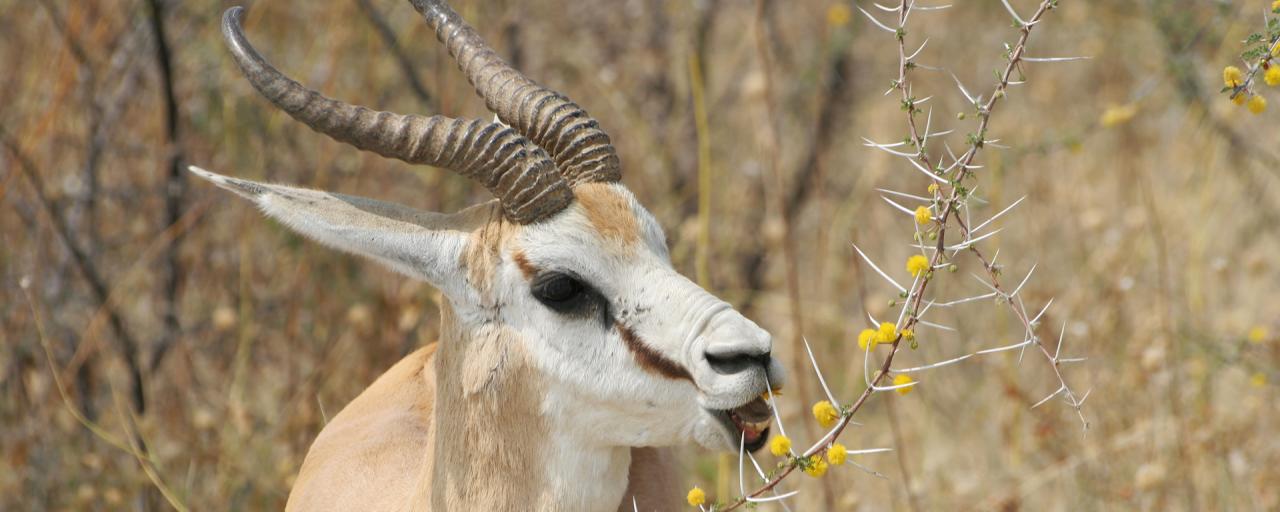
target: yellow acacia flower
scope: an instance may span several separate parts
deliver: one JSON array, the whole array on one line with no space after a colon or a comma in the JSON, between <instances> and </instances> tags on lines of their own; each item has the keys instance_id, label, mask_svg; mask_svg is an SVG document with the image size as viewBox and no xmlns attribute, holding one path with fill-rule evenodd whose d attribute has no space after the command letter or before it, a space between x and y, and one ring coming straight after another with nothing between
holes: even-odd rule
<instances>
[{"instance_id":1,"label":"yellow acacia flower","mask_svg":"<svg viewBox=\"0 0 1280 512\"><path fill-rule=\"evenodd\" d=\"M827 461L823 459L820 455L814 454L808 459L808 463L803 469L805 473L815 478L823 476L829 467Z\"/></svg>"},{"instance_id":2,"label":"yellow acacia flower","mask_svg":"<svg viewBox=\"0 0 1280 512\"><path fill-rule=\"evenodd\" d=\"M894 377L893 382L894 385L905 385L916 381L906 374L899 374ZM898 394L905 395L911 392L914 388L914 386L909 386L896 389L895 390Z\"/></svg>"},{"instance_id":3,"label":"yellow acacia flower","mask_svg":"<svg viewBox=\"0 0 1280 512\"><path fill-rule=\"evenodd\" d=\"M1246 337L1248 341L1254 344L1259 344L1266 340L1268 336L1268 333L1266 327L1259 325L1249 329Z\"/></svg>"},{"instance_id":4,"label":"yellow acacia flower","mask_svg":"<svg viewBox=\"0 0 1280 512\"><path fill-rule=\"evenodd\" d=\"M1248 102L1247 107L1250 112L1254 114L1260 114L1266 110L1267 102L1263 96L1259 95L1254 95Z\"/></svg>"},{"instance_id":5,"label":"yellow acacia flower","mask_svg":"<svg viewBox=\"0 0 1280 512\"><path fill-rule=\"evenodd\" d=\"M1243 84L1243 73L1237 66L1226 66L1223 71L1223 79L1226 87L1237 87Z\"/></svg>"},{"instance_id":6,"label":"yellow acacia flower","mask_svg":"<svg viewBox=\"0 0 1280 512\"><path fill-rule=\"evenodd\" d=\"M1250 383L1253 387L1257 388L1261 388L1265 386L1267 382L1267 376L1261 372L1257 372L1252 375L1250 379Z\"/></svg>"},{"instance_id":7,"label":"yellow acacia flower","mask_svg":"<svg viewBox=\"0 0 1280 512\"><path fill-rule=\"evenodd\" d=\"M845 463L847 458L847 450L845 446L839 443L834 443L828 448L826 456L831 465L839 466Z\"/></svg>"},{"instance_id":8,"label":"yellow acacia flower","mask_svg":"<svg viewBox=\"0 0 1280 512\"><path fill-rule=\"evenodd\" d=\"M906 269L910 272L913 277L918 277L923 273L928 270L930 266L927 257L917 254L909 258L906 263Z\"/></svg>"},{"instance_id":9,"label":"yellow acacia flower","mask_svg":"<svg viewBox=\"0 0 1280 512\"><path fill-rule=\"evenodd\" d=\"M687 493L687 501L690 506L697 507L703 505L706 501L706 493L699 487L695 486Z\"/></svg>"},{"instance_id":10,"label":"yellow acacia flower","mask_svg":"<svg viewBox=\"0 0 1280 512\"><path fill-rule=\"evenodd\" d=\"M882 322L876 334L875 339L876 343L893 343L897 338L898 333L895 324L888 322Z\"/></svg>"},{"instance_id":11,"label":"yellow acacia flower","mask_svg":"<svg viewBox=\"0 0 1280 512\"><path fill-rule=\"evenodd\" d=\"M1278 10L1276 9L1280 9L1280 0L1274 0L1271 6L1271 10L1274 12Z\"/></svg>"},{"instance_id":12,"label":"yellow acacia flower","mask_svg":"<svg viewBox=\"0 0 1280 512\"><path fill-rule=\"evenodd\" d=\"M868 346L873 350L878 343L877 332L875 329L866 328L860 332L858 338L858 344L860 349L867 350Z\"/></svg>"},{"instance_id":13,"label":"yellow acacia flower","mask_svg":"<svg viewBox=\"0 0 1280 512\"><path fill-rule=\"evenodd\" d=\"M824 400L816 403L812 408L812 413L819 423L824 428L829 428L835 424L840 417L840 413L831 402Z\"/></svg>"},{"instance_id":14,"label":"yellow acacia flower","mask_svg":"<svg viewBox=\"0 0 1280 512\"><path fill-rule=\"evenodd\" d=\"M937 194L940 189L939 185L936 183L931 183L928 188L928 192L932 194Z\"/></svg>"},{"instance_id":15,"label":"yellow acacia flower","mask_svg":"<svg viewBox=\"0 0 1280 512\"><path fill-rule=\"evenodd\" d=\"M1280 85L1280 66L1272 65L1264 74L1264 81L1269 86L1273 86Z\"/></svg>"},{"instance_id":16,"label":"yellow acacia flower","mask_svg":"<svg viewBox=\"0 0 1280 512\"><path fill-rule=\"evenodd\" d=\"M1130 122L1136 115L1138 110L1136 104L1127 104L1125 105L1114 105L1107 108L1102 115L1100 119L1100 123L1104 128L1109 128L1121 125Z\"/></svg>"},{"instance_id":17,"label":"yellow acacia flower","mask_svg":"<svg viewBox=\"0 0 1280 512\"><path fill-rule=\"evenodd\" d=\"M773 397L782 396L782 386L776 386L767 391L761 394L759 399L766 401L766 402L770 400L771 393Z\"/></svg>"},{"instance_id":18,"label":"yellow acacia flower","mask_svg":"<svg viewBox=\"0 0 1280 512\"><path fill-rule=\"evenodd\" d=\"M1246 94L1242 92L1236 95L1232 98L1232 102L1237 105L1244 105L1247 99Z\"/></svg>"},{"instance_id":19,"label":"yellow acacia flower","mask_svg":"<svg viewBox=\"0 0 1280 512\"><path fill-rule=\"evenodd\" d=\"M932 215L928 206L919 206L914 213L916 223L922 225L928 224L931 221Z\"/></svg>"},{"instance_id":20,"label":"yellow acacia flower","mask_svg":"<svg viewBox=\"0 0 1280 512\"><path fill-rule=\"evenodd\" d=\"M915 337L914 330L912 329L905 329L901 331L902 338L908 342L914 341Z\"/></svg>"},{"instance_id":21,"label":"yellow acacia flower","mask_svg":"<svg viewBox=\"0 0 1280 512\"><path fill-rule=\"evenodd\" d=\"M841 27L848 24L851 18L852 14L848 6L843 3L835 3L828 8L826 15L827 23L833 27Z\"/></svg>"},{"instance_id":22,"label":"yellow acacia flower","mask_svg":"<svg viewBox=\"0 0 1280 512\"><path fill-rule=\"evenodd\" d=\"M791 451L791 441L784 435L779 435L772 438L769 442L769 448L771 453L776 456L785 456Z\"/></svg>"}]
</instances>

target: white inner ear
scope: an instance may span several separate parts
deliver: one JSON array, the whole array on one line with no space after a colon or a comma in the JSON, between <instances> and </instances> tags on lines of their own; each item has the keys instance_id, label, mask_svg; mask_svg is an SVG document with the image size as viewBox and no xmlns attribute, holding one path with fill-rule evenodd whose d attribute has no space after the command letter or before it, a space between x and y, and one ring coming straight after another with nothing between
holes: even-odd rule
<instances>
[{"instance_id":1,"label":"white inner ear","mask_svg":"<svg viewBox=\"0 0 1280 512\"><path fill-rule=\"evenodd\" d=\"M334 248L372 258L403 274L430 282L446 293L461 291L457 287L466 285L459 268L462 254L474 216L462 214L450 215L422 211L400 205L354 196L256 182L223 176L192 166L189 170L198 176L254 202L270 217L279 221L293 230Z\"/></svg>"}]
</instances>

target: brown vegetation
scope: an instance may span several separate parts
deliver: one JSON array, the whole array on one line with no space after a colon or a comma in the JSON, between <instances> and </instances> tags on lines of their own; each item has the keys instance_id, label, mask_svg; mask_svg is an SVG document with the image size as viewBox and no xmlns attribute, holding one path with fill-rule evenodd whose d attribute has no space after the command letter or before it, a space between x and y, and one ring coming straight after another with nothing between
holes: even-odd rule
<instances>
[{"instance_id":1,"label":"brown vegetation","mask_svg":"<svg viewBox=\"0 0 1280 512\"><path fill-rule=\"evenodd\" d=\"M294 236L229 195L173 171L190 163L230 175L339 191L449 212L488 194L462 177L364 154L309 131L259 98L227 58L217 27L225 2L0 0L0 199L0 510L164 508L170 499L198 510L279 509L309 444L327 419L401 357L438 336L438 297L431 288ZM1027 46L1033 57L1092 55L1091 61L1023 65L1028 84L1010 89L988 131L1011 149L988 148L979 156L977 215L990 216L1025 194L1027 201L999 221L1005 230L983 243L1015 285L1034 263L1038 269L1022 296L1038 305L1054 299L1043 325L1066 328L1066 351L1089 360L1070 366L1066 378L1089 395L1086 433L1072 409L1055 400L1029 411L1059 383L1042 361L1006 352L923 373L914 393L874 395L840 441L851 449L892 446L894 453L850 457L886 478L842 465L820 480L794 475L782 487L803 490L797 509L1274 509L1280 506L1280 300L1280 152L1275 109L1253 117L1218 94L1222 66L1238 62L1239 40L1258 26L1263 1L1063 2ZM818 431L808 410L822 394L793 332L808 338L835 393L845 400L864 388L856 335L898 295L853 253L854 241L902 281L912 232L910 219L884 204L876 187L923 194L928 180L900 159L863 145L863 138L897 142L909 133L897 94L882 95L897 75L897 45L846 4L815 1L458 1L454 6L520 70L569 95L601 121L619 149L626 183L667 228L674 264L769 328L797 377L780 401L793 438L808 447ZM283 70L331 96L384 109L488 118L485 109L411 7L402 2L269 0L251 4L244 22L256 45ZM919 63L948 69L974 91L989 91L1015 30L1000 2L960 2L948 11L913 14L911 37L931 38ZM917 366L1021 340L1021 326L1006 307L985 300L930 315L959 332L918 328L919 349L898 354L902 365ZM948 73L915 71L916 96L933 96L934 129L965 128L955 114L970 111ZM718 474L717 456L690 449L687 479L723 499L736 489L737 473ZM963 258L957 272L940 276L929 293L952 299L982 293L981 267Z\"/></svg>"}]
</instances>

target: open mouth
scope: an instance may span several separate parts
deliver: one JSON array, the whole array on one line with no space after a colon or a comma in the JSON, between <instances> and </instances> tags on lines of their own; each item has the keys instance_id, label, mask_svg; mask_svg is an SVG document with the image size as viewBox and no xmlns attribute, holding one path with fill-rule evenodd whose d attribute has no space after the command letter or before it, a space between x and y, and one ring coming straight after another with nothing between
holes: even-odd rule
<instances>
[{"instance_id":1,"label":"open mouth","mask_svg":"<svg viewBox=\"0 0 1280 512\"><path fill-rule=\"evenodd\" d=\"M759 450L764 445L768 438L769 428L772 417L772 412L768 404L761 397L734 409L716 411L716 415L720 418L721 422L731 433L733 438L742 439L746 450L752 452Z\"/></svg>"}]
</instances>

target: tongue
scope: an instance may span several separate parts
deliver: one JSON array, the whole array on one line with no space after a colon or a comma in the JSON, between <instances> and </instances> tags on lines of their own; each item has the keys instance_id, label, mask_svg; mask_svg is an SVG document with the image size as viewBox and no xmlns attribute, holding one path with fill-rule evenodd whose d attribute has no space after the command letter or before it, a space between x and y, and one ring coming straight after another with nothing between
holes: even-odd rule
<instances>
[{"instance_id":1,"label":"tongue","mask_svg":"<svg viewBox=\"0 0 1280 512\"><path fill-rule=\"evenodd\" d=\"M764 400L756 399L732 411L746 421L757 422L771 418L771 411L768 404Z\"/></svg>"}]
</instances>

